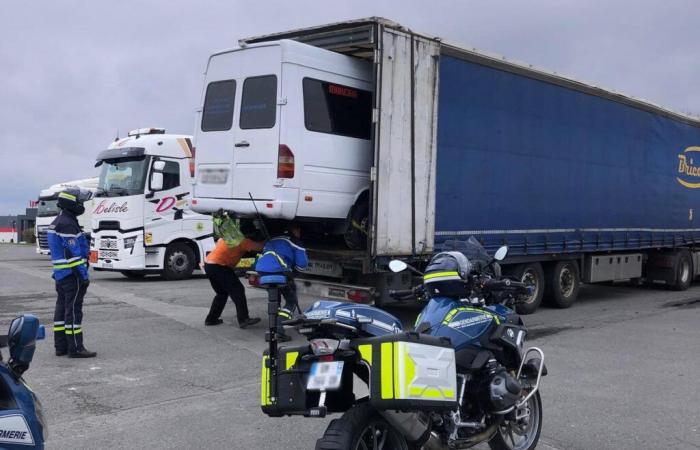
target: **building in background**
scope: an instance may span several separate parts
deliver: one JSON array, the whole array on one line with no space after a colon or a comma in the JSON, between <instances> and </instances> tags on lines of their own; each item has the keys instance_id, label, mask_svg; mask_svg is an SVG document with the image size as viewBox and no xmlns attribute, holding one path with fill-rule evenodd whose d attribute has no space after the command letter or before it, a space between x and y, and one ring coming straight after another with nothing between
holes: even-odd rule
<instances>
[{"instance_id":1,"label":"building in background","mask_svg":"<svg viewBox=\"0 0 700 450\"><path fill-rule=\"evenodd\" d=\"M37 212L37 208L25 208L25 214L0 216L0 243L21 242L26 241L28 232L25 230L30 230L33 236Z\"/></svg>"}]
</instances>

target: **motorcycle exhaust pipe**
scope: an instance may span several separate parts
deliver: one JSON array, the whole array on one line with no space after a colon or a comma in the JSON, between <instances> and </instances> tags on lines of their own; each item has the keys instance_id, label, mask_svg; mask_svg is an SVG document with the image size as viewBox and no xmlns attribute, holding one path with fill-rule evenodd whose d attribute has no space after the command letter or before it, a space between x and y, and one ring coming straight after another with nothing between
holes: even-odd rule
<instances>
[{"instance_id":1,"label":"motorcycle exhaust pipe","mask_svg":"<svg viewBox=\"0 0 700 450\"><path fill-rule=\"evenodd\" d=\"M423 449L428 450L442 450L443 446L435 448L426 446L430 438L430 418L426 414L418 412L413 412L409 413L405 412L389 411L379 411L386 421L404 436L411 442L423 443Z\"/></svg>"}]
</instances>

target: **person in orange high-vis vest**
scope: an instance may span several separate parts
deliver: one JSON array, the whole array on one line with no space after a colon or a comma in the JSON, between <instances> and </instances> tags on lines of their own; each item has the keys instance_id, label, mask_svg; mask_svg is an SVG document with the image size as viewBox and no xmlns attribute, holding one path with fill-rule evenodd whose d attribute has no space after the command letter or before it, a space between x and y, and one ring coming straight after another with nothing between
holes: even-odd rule
<instances>
[{"instance_id":1,"label":"person in orange high-vis vest","mask_svg":"<svg viewBox=\"0 0 700 450\"><path fill-rule=\"evenodd\" d=\"M207 257L204 270L215 293L209 312L205 320L205 325L212 326L224 323L220 317L229 296L234 303L237 311L237 320L240 327L245 328L259 322L261 318L251 318L249 315L244 287L234 270L235 267L246 253L263 249L264 244L245 237L238 245L231 246L222 238L217 241L215 248Z\"/></svg>"}]
</instances>

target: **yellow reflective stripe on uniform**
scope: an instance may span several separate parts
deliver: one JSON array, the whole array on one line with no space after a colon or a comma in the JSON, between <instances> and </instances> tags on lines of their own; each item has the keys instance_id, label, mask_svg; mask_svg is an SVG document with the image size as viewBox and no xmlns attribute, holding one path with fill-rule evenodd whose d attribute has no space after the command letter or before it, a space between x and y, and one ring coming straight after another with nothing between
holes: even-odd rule
<instances>
[{"instance_id":1,"label":"yellow reflective stripe on uniform","mask_svg":"<svg viewBox=\"0 0 700 450\"><path fill-rule=\"evenodd\" d=\"M54 326L53 329L54 332L65 331L65 326Z\"/></svg>"},{"instance_id":2,"label":"yellow reflective stripe on uniform","mask_svg":"<svg viewBox=\"0 0 700 450\"><path fill-rule=\"evenodd\" d=\"M424 275L423 279L425 280L429 280L433 278L439 277L454 276L459 276L459 273L456 271L447 271L443 272L436 272Z\"/></svg>"},{"instance_id":3,"label":"yellow reflective stripe on uniform","mask_svg":"<svg viewBox=\"0 0 700 450\"><path fill-rule=\"evenodd\" d=\"M385 343L382 343L380 347L381 371L381 399L389 399L393 398L393 354L393 343L389 342Z\"/></svg>"},{"instance_id":4,"label":"yellow reflective stripe on uniform","mask_svg":"<svg viewBox=\"0 0 700 450\"><path fill-rule=\"evenodd\" d=\"M54 264L53 267L55 269L63 269L75 267L87 263L86 259L82 258L83 259L66 264Z\"/></svg>"},{"instance_id":5,"label":"yellow reflective stripe on uniform","mask_svg":"<svg viewBox=\"0 0 700 450\"><path fill-rule=\"evenodd\" d=\"M74 201L77 201L77 197L71 194L69 194L65 192L61 192L58 196L58 198L62 198Z\"/></svg>"},{"instance_id":6,"label":"yellow reflective stripe on uniform","mask_svg":"<svg viewBox=\"0 0 700 450\"><path fill-rule=\"evenodd\" d=\"M299 354L299 352L290 352L286 354L285 366L285 370L289 370L295 363Z\"/></svg>"},{"instance_id":7,"label":"yellow reflective stripe on uniform","mask_svg":"<svg viewBox=\"0 0 700 450\"><path fill-rule=\"evenodd\" d=\"M287 312L282 310L278 310L278 314L279 316L291 319L291 314Z\"/></svg>"},{"instance_id":8,"label":"yellow reflective stripe on uniform","mask_svg":"<svg viewBox=\"0 0 700 450\"><path fill-rule=\"evenodd\" d=\"M360 353L362 359L367 362L371 367L372 363L372 345L370 344L363 344L358 346L358 349Z\"/></svg>"},{"instance_id":9,"label":"yellow reflective stripe on uniform","mask_svg":"<svg viewBox=\"0 0 700 450\"><path fill-rule=\"evenodd\" d=\"M264 253L263 252L263 256L270 254L276 257L280 263L284 268L288 269L288 267L284 260L275 252L273 251L268 251Z\"/></svg>"}]
</instances>

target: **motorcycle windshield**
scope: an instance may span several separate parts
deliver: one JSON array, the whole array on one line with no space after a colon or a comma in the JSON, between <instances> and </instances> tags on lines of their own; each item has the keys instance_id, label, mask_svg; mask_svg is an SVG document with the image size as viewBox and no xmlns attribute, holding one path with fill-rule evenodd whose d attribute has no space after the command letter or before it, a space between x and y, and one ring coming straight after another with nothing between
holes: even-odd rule
<instances>
[{"instance_id":1,"label":"motorcycle windshield","mask_svg":"<svg viewBox=\"0 0 700 450\"><path fill-rule=\"evenodd\" d=\"M486 250L474 236L470 236L466 241L458 240L451 240L445 241L443 251L457 251L465 255L468 259L471 262L479 267L485 267L491 260L491 258Z\"/></svg>"}]
</instances>

